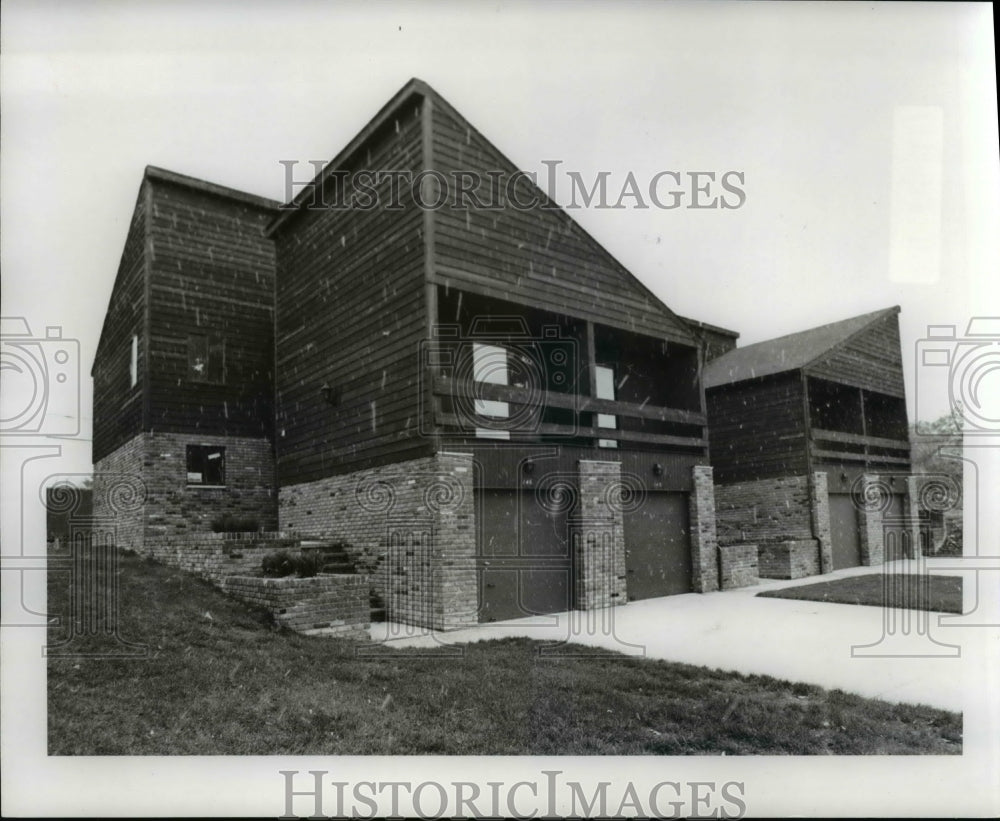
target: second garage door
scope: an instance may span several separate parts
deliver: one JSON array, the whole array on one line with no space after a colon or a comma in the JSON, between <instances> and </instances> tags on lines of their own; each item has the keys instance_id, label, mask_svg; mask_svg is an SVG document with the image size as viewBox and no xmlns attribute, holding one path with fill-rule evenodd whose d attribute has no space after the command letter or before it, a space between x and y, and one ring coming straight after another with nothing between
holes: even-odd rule
<instances>
[{"instance_id":1,"label":"second garage door","mask_svg":"<svg viewBox=\"0 0 1000 821\"><path fill-rule=\"evenodd\" d=\"M692 571L688 514L688 495L683 493L649 492L635 511L626 511L624 517L624 532L626 557L627 593L629 601L692 592Z\"/></svg>"}]
</instances>

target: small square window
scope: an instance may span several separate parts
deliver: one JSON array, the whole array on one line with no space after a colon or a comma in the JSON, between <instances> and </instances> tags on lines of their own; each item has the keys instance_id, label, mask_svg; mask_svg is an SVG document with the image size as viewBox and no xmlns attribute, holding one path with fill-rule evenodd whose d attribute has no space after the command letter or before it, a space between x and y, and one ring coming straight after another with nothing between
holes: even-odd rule
<instances>
[{"instance_id":1,"label":"small square window","mask_svg":"<svg viewBox=\"0 0 1000 821\"><path fill-rule=\"evenodd\" d=\"M224 381L224 356L225 348L223 340L207 335L189 335L188 340L188 378L192 381L214 383L220 383Z\"/></svg>"},{"instance_id":2,"label":"small square window","mask_svg":"<svg viewBox=\"0 0 1000 821\"><path fill-rule=\"evenodd\" d=\"M196 445L188 445L186 450L187 485L220 486L225 485L225 448L220 446Z\"/></svg>"}]
</instances>

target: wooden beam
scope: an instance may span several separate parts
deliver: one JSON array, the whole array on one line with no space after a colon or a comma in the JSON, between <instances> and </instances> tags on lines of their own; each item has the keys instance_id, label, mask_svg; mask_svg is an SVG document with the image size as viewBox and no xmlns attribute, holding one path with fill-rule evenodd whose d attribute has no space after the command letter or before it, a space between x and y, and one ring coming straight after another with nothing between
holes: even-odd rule
<instances>
[{"instance_id":1,"label":"wooden beam","mask_svg":"<svg viewBox=\"0 0 1000 821\"><path fill-rule=\"evenodd\" d=\"M853 453L838 451L821 450L813 446L811 449L813 455L817 460L862 462L876 464L882 463L889 464L904 464L909 465L912 461L908 458L873 455L869 455L862 453Z\"/></svg>"},{"instance_id":2,"label":"wooden beam","mask_svg":"<svg viewBox=\"0 0 1000 821\"><path fill-rule=\"evenodd\" d=\"M835 431L820 429L813 429L812 434L812 441L820 440L848 444L864 445L874 447L880 447L898 450L910 450L910 445L908 441L869 436L865 436Z\"/></svg>"},{"instance_id":3,"label":"wooden beam","mask_svg":"<svg viewBox=\"0 0 1000 821\"><path fill-rule=\"evenodd\" d=\"M466 383L438 376L434 381L434 390L437 395L464 396L470 399L479 399L538 405L544 407L576 410L580 412L604 413L656 421L705 426L706 416L694 411L639 404L579 395L546 391L536 391L525 388L480 382Z\"/></svg>"},{"instance_id":4,"label":"wooden beam","mask_svg":"<svg viewBox=\"0 0 1000 821\"><path fill-rule=\"evenodd\" d=\"M551 424L537 424L526 430L509 430L511 440L530 440L540 435L610 439L695 448L705 448L705 440L700 437L684 437L606 428ZM449 413L439 412L436 416L436 422L440 425L456 428L471 435L477 427L472 420ZM484 422L493 421L488 417L483 417ZM502 431L503 427L486 429ZM485 424L478 427L487 428Z\"/></svg>"}]
</instances>

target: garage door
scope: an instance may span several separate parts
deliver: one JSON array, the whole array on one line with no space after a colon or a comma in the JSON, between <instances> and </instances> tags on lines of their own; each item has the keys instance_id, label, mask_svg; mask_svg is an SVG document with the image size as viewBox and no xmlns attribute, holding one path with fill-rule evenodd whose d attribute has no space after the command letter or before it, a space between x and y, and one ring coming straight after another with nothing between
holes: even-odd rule
<instances>
[{"instance_id":1,"label":"garage door","mask_svg":"<svg viewBox=\"0 0 1000 821\"><path fill-rule=\"evenodd\" d=\"M483 622L520 618L532 615L566 611L572 607L572 570L567 529L568 525L567 511L557 509L548 509L540 503L533 492L489 489L478 492L477 573L480 605L479 620Z\"/></svg>"},{"instance_id":2,"label":"garage door","mask_svg":"<svg viewBox=\"0 0 1000 821\"><path fill-rule=\"evenodd\" d=\"M829 500L833 565L834 570L857 566L861 565L859 522L854 500L850 494L829 494Z\"/></svg>"},{"instance_id":3,"label":"garage door","mask_svg":"<svg viewBox=\"0 0 1000 821\"><path fill-rule=\"evenodd\" d=\"M627 594L630 601L692 592L692 572L688 518L688 496L682 493L649 492L636 510L626 511L624 517L624 532L626 556Z\"/></svg>"}]
</instances>

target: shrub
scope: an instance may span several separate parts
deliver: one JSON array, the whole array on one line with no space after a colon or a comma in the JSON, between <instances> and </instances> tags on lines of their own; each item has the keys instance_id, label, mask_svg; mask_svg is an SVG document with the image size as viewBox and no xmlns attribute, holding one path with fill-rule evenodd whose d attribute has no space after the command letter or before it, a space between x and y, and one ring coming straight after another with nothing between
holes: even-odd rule
<instances>
[{"instance_id":1,"label":"shrub","mask_svg":"<svg viewBox=\"0 0 1000 821\"><path fill-rule=\"evenodd\" d=\"M284 577L292 574L296 569L296 558L286 551L275 551L267 554L263 557L262 564L263 575L270 577Z\"/></svg>"},{"instance_id":2,"label":"shrub","mask_svg":"<svg viewBox=\"0 0 1000 821\"><path fill-rule=\"evenodd\" d=\"M241 532L258 532L260 529L260 524L258 519L251 516L243 517L239 517L227 512L216 517L211 521L210 526L213 532L219 533L220 532L228 533Z\"/></svg>"},{"instance_id":3,"label":"shrub","mask_svg":"<svg viewBox=\"0 0 1000 821\"><path fill-rule=\"evenodd\" d=\"M314 550L307 553L304 553L295 560L295 570L299 576L304 578L316 576L320 572L323 560Z\"/></svg>"},{"instance_id":4,"label":"shrub","mask_svg":"<svg viewBox=\"0 0 1000 821\"><path fill-rule=\"evenodd\" d=\"M295 574L303 578L314 577L322 570L322 558L313 552L300 555L294 555L285 550L269 552L262 559L262 570L264 575L270 577L284 577Z\"/></svg>"}]
</instances>

